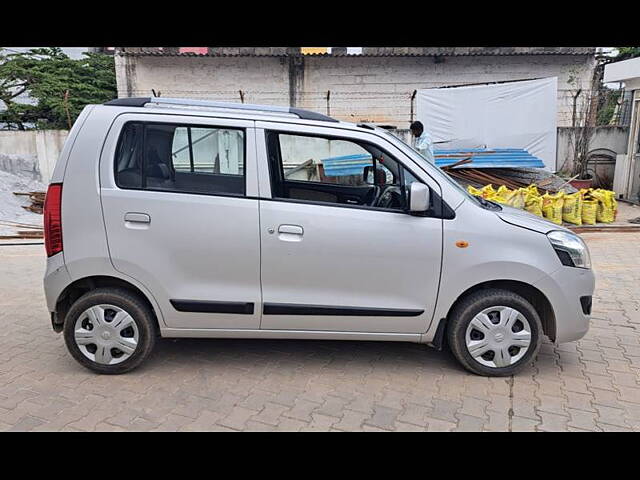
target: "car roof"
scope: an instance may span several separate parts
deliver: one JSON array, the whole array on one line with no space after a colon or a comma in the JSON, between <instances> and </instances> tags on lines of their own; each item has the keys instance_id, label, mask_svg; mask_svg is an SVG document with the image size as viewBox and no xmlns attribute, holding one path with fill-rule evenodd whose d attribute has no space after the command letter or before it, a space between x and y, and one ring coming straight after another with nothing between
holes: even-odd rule
<instances>
[{"instance_id":1,"label":"car roof","mask_svg":"<svg viewBox=\"0 0 640 480\"><path fill-rule=\"evenodd\" d=\"M193 108L194 107L201 107L213 109L248 111L294 115L301 119L326 121L331 122L339 122L336 119L316 112L293 107L225 102L206 100L179 98L151 97L130 97L116 99L105 103L104 105L117 106L124 106L143 107L149 105L172 106Z\"/></svg>"},{"instance_id":2,"label":"car roof","mask_svg":"<svg viewBox=\"0 0 640 480\"><path fill-rule=\"evenodd\" d=\"M121 107L129 111L138 111L144 107L145 112L169 113L173 114L182 113L193 114L194 110L203 116L220 117L282 122L323 126L339 126L343 128L361 129L363 125L358 125L348 122L344 122L316 112L292 107L224 102L194 99L155 97L131 97L116 99L103 104L109 107ZM369 129L374 128L367 125Z\"/></svg>"}]
</instances>

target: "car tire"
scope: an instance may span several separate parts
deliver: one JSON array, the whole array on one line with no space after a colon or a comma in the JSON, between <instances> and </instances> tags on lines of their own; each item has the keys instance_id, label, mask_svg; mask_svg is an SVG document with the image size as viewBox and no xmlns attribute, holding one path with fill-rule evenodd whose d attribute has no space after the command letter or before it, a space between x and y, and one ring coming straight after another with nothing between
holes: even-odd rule
<instances>
[{"instance_id":1,"label":"car tire","mask_svg":"<svg viewBox=\"0 0 640 480\"><path fill-rule=\"evenodd\" d=\"M64 337L67 348L72 356L83 366L95 372L103 374L121 374L132 370L140 365L149 355L153 349L157 335L157 325L151 308L136 294L128 290L120 288L99 288L86 293L74 302L66 315L64 325Z\"/></svg>"},{"instance_id":2,"label":"car tire","mask_svg":"<svg viewBox=\"0 0 640 480\"><path fill-rule=\"evenodd\" d=\"M449 317L447 328L447 340L452 352L458 361L468 370L478 375L499 377L512 375L519 371L534 359L540 347L542 332L541 322L537 311L525 298L511 291L491 288L476 291L460 301L454 308Z\"/></svg>"}]
</instances>

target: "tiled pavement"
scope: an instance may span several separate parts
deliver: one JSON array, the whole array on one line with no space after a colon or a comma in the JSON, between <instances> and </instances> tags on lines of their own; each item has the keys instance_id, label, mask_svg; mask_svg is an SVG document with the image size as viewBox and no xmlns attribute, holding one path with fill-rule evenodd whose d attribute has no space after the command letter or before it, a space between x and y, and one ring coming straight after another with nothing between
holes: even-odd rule
<instances>
[{"instance_id":1,"label":"tiled pavement","mask_svg":"<svg viewBox=\"0 0 640 480\"><path fill-rule=\"evenodd\" d=\"M460 368L450 354L414 344L366 342L222 340L160 340L153 357L137 370L122 376L98 376L82 368L67 354L61 335L54 334L50 327L41 285L44 263L43 246L0 247L0 430L20 431L31 430L236 430L449 431L553 431L578 430L601 431L640 430L640 233L594 233L583 235L590 247L597 276L597 286L591 330L583 340L557 347L545 342L535 364L514 378L492 379L470 375Z\"/></svg>"}]
</instances>

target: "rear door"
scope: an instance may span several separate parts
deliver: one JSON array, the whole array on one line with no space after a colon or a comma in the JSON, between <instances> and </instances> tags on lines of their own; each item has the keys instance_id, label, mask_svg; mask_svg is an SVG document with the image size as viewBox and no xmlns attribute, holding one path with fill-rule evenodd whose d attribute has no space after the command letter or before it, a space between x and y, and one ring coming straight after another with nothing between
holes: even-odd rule
<instances>
[{"instance_id":1,"label":"rear door","mask_svg":"<svg viewBox=\"0 0 640 480\"><path fill-rule=\"evenodd\" d=\"M101 161L101 198L110 254L114 267L121 273L138 281L150 290L159 304L167 326L175 328L205 329L218 328L243 329L259 328L261 303L259 269L260 254L254 130L252 121L169 115L127 114L118 117L111 128Z\"/></svg>"},{"instance_id":2,"label":"rear door","mask_svg":"<svg viewBox=\"0 0 640 480\"><path fill-rule=\"evenodd\" d=\"M260 202L261 232L261 271L264 308L261 328L322 331L415 333L426 331L435 307L440 277L442 241L442 218L411 216L405 212L402 194L413 180L427 183L436 195L440 194L439 186L398 150L386 141L363 133L329 128L290 126L274 123L256 122L262 198Z\"/></svg>"}]
</instances>

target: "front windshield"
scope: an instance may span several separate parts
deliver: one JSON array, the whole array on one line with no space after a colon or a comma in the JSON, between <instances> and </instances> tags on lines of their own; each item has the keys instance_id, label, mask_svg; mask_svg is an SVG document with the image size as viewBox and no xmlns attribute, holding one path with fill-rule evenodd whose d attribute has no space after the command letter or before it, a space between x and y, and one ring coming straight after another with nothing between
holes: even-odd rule
<instances>
[{"instance_id":1,"label":"front windshield","mask_svg":"<svg viewBox=\"0 0 640 480\"><path fill-rule=\"evenodd\" d=\"M420 158L423 162L429 162L426 158L400 138L388 132L387 130L377 127L375 132L381 133L392 143L402 150L408 153L410 152L412 156ZM476 196L471 194L447 174L442 172L441 178L459 191L463 193L466 198L470 198L475 203L481 206L483 206Z\"/></svg>"}]
</instances>

